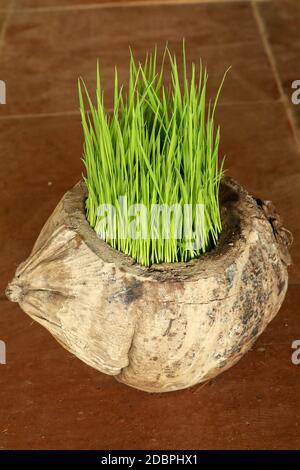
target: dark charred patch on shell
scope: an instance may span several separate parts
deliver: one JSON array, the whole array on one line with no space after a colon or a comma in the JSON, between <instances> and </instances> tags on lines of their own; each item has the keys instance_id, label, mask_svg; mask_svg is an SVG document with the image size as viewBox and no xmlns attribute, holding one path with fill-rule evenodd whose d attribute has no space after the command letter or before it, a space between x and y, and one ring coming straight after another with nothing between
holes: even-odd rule
<instances>
[{"instance_id":1,"label":"dark charred patch on shell","mask_svg":"<svg viewBox=\"0 0 300 470\"><path fill-rule=\"evenodd\" d=\"M108 298L108 302L110 303L115 302L119 302L128 305L142 297L143 293L143 282L134 280L136 281L129 283L121 290L115 293Z\"/></svg>"}]
</instances>

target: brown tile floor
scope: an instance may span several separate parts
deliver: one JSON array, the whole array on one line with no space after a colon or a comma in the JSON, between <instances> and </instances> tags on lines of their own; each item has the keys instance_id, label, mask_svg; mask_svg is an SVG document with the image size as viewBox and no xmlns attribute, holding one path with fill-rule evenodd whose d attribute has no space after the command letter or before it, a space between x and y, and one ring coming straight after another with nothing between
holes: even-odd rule
<instances>
[{"instance_id":1,"label":"brown tile floor","mask_svg":"<svg viewBox=\"0 0 300 470\"><path fill-rule=\"evenodd\" d=\"M108 91L108 105L111 101L111 73L116 62L125 80L129 43L140 57L155 43L162 47L166 40L178 51L183 35L187 40L190 59L202 58L207 62L211 78L211 90L215 89L225 68L233 65L225 86L218 117L222 130L222 152L227 154L227 172L237 178L254 194L274 200L295 238L289 292L282 310L249 354L235 367L207 385L165 395L148 395L123 386L86 366L61 348L39 325L31 322L16 305L0 299L0 338L7 343L7 365L0 365L0 448L177 448L300 448L300 397L298 391L300 368L291 364L291 342L300 338L298 312L300 297L300 247L299 243L300 155L295 136L298 108L288 108L289 83L300 76L297 54L300 44L296 32L300 26L298 1L275 0L268 2L226 1L146 2L93 2L93 7L82 0L16 0L12 2L0 0L0 28L8 6L13 5L0 44L0 78L7 82L7 104L0 107L0 244L1 248L0 296L18 263L27 256L40 228L63 193L80 178L82 143L76 91L76 78L81 74L93 86L96 57L101 56L104 83Z\"/></svg>"},{"instance_id":2,"label":"brown tile floor","mask_svg":"<svg viewBox=\"0 0 300 470\"><path fill-rule=\"evenodd\" d=\"M128 5L139 4L174 4L178 3L181 4L204 3L229 2L227 1L246 2L250 0L94 0L93 2L88 2L85 0L43 0L41 3L41 0L16 0L16 7L21 8L41 8L57 7L61 8L77 6L89 8L88 5L91 3L98 6L105 5L110 4L108 5L118 6L124 4Z\"/></svg>"},{"instance_id":3,"label":"brown tile floor","mask_svg":"<svg viewBox=\"0 0 300 470\"><path fill-rule=\"evenodd\" d=\"M1 35L1 30L2 30L6 15L3 13L4 14L0 13L0 33Z\"/></svg>"},{"instance_id":4,"label":"brown tile floor","mask_svg":"<svg viewBox=\"0 0 300 470\"><path fill-rule=\"evenodd\" d=\"M130 44L138 57L142 57L149 46L157 44L162 47L168 42L175 51L180 51L182 37L186 37L190 59L199 61L200 55L209 68L212 87L215 88L225 70L232 64L232 71L222 97L223 101L265 101L279 98L278 91L272 73L259 37L249 2L236 4L232 7L224 3L199 5L154 5L99 9L63 11L54 10L47 14L39 12L17 13L12 16L6 31L6 41L1 60L1 69L7 84L8 90L13 90L3 113L12 114L72 111L78 108L76 84L79 75L87 79L90 85L94 83L96 59L100 56L106 90L107 103L110 107L113 93L113 75L115 64L118 64L120 79L125 83L127 79L127 68ZM239 30L227 27L228 8L233 22L240 25ZM64 47L57 47L56 37ZM18 57L27 57L26 64Z\"/></svg>"},{"instance_id":5,"label":"brown tile floor","mask_svg":"<svg viewBox=\"0 0 300 470\"><path fill-rule=\"evenodd\" d=\"M293 0L276 0L271 3L260 4L258 8L262 18L268 40L272 50L276 63L278 75L287 101L296 120L298 129L298 137L300 142L300 107L292 104L291 99L292 90L291 86L292 82L300 76L300 46L299 35L300 13L300 2Z\"/></svg>"},{"instance_id":6,"label":"brown tile floor","mask_svg":"<svg viewBox=\"0 0 300 470\"><path fill-rule=\"evenodd\" d=\"M10 4L11 4L11 0L1 0L0 3L0 10L9 8Z\"/></svg>"}]
</instances>

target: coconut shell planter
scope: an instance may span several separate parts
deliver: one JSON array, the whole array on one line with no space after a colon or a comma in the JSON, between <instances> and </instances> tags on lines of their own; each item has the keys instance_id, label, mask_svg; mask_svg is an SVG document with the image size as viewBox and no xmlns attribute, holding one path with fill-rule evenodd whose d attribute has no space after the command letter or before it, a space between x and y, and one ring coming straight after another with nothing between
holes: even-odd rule
<instances>
[{"instance_id":1,"label":"coconut shell planter","mask_svg":"<svg viewBox=\"0 0 300 470\"><path fill-rule=\"evenodd\" d=\"M173 243L175 260L169 262L170 247L164 252L164 241L159 245L160 261L143 263L146 245L150 254L154 244L133 245L127 243L127 251L113 245L110 240L100 239L92 219L92 204L95 193L91 185L91 166L88 159L91 148L93 158L100 156L87 138L88 133L101 128L92 111L93 123L86 126L84 111L82 115L85 132L85 158L87 177L66 193L44 226L28 259L20 265L6 292L10 300L18 303L25 312L51 332L61 345L87 364L104 373L115 376L118 381L148 392L166 392L185 388L213 378L233 365L247 352L280 308L286 294L288 283L289 247L292 235L284 227L271 202L254 198L234 180L224 176L218 165L217 159L213 162L215 171L209 189L210 199L214 189L218 231L208 230L209 247L188 255ZM166 195L169 187L179 195L185 194L182 184L177 184L178 179L188 186L186 175L193 176L192 189L201 178L200 173L187 171L183 147L170 162L180 169L171 182L163 174L173 174L169 167L160 167L158 171ZM131 73L136 78L141 73L139 94L143 96L143 88L152 93L146 103L150 103L154 93L158 94L158 87L151 88L156 75L155 54L142 70L131 61ZM148 189L153 182L159 196L159 182L155 180L156 163L149 167L149 159L144 158L139 178L147 178ZM185 141L185 121L181 128L177 120L176 136L180 135L176 146ZM196 143L198 134L209 143L206 130L193 126ZM100 183L107 176L103 165L96 168ZM192 103L190 88L186 87L182 99L189 97L188 103ZM170 56L176 92L176 65ZM200 104L205 79L197 90ZM129 175L127 162L120 182ZM102 111L102 102L98 95L98 118ZM207 168L201 160L200 171L205 172ZM195 106L201 115L204 108ZM115 97L115 102L120 107L120 99ZM218 149L218 143L215 139L214 151ZM199 184L204 192L203 179ZM203 192L201 200L207 203ZM116 146L111 150L117 154ZM164 155L161 149L159 159Z\"/></svg>"}]
</instances>

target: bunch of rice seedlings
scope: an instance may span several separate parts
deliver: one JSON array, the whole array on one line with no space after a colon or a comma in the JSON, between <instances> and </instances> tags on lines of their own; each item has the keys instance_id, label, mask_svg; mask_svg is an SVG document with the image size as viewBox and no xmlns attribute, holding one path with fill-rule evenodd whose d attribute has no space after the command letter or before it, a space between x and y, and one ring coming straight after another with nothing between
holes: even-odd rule
<instances>
[{"instance_id":1,"label":"bunch of rice seedlings","mask_svg":"<svg viewBox=\"0 0 300 470\"><path fill-rule=\"evenodd\" d=\"M157 66L157 51L148 54L144 63L138 63L131 52L129 71L129 83L127 93L119 86L117 70L115 68L114 97L114 107L112 112L106 113L99 69L97 65L96 105L91 99L83 81L79 82L79 96L84 138L84 153L83 158L86 170L85 180L88 191L86 202L86 216L89 223L108 244L130 256L141 265L148 266L154 263L188 261L213 248L221 231L219 200L218 196L223 164L218 162L220 128L215 129L214 120L216 106L225 75L213 103L207 102L206 95L208 75L200 60L199 67L192 63L188 79L185 49L183 44L183 67L181 80L176 58L166 46L161 67ZM197 233L197 204L203 207L203 220L201 232L201 246L195 243L192 232L178 231L178 220L176 211L169 211L170 224L168 233L164 232L162 219L154 228L150 215L154 207L183 207L188 204L192 209L186 212L182 211L181 227L190 226ZM98 209L104 205L111 205L116 209L114 215L105 218L112 223L114 230L103 230L104 213ZM135 204L142 205L147 211L126 212L123 205L126 199L126 208ZM142 222L149 230L137 230L139 236L132 236L129 228L134 223L136 227ZM171 76L169 85L165 83L165 61L169 61Z\"/></svg>"}]
</instances>

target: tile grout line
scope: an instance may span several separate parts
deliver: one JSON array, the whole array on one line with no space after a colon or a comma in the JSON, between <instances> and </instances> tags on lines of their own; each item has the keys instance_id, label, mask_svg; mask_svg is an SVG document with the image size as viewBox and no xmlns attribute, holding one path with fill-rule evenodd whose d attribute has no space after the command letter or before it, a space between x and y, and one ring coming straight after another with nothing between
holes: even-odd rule
<instances>
[{"instance_id":1,"label":"tile grout line","mask_svg":"<svg viewBox=\"0 0 300 470\"><path fill-rule=\"evenodd\" d=\"M264 48L268 58L275 81L277 85L280 96L281 101L285 110L289 124L290 124L298 153L300 154L300 141L297 126L295 122L293 113L291 108L290 103L285 93L277 67L276 60L273 53L271 46L268 40L267 35L266 29L262 18L260 14L255 0L251 0L252 10L260 33Z\"/></svg>"},{"instance_id":2,"label":"tile grout line","mask_svg":"<svg viewBox=\"0 0 300 470\"><path fill-rule=\"evenodd\" d=\"M58 117L69 116L80 116L80 111L74 111L63 111L43 113L13 114L0 115L0 121L19 119L29 119ZM267 100L245 101L232 101L221 103L219 103L219 107L236 106L262 105L273 104L277 104L281 103L281 98L277 99ZM113 108L107 108L105 112L109 113L113 111Z\"/></svg>"},{"instance_id":3,"label":"tile grout line","mask_svg":"<svg viewBox=\"0 0 300 470\"><path fill-rule=\"evenodd\" d=\"M4 14L5 16L3 23L2 28L0 32L0 57L1 55L1 49L3 45L6 31L9 20L14 9L14 6L15 0L11 0L11 1L8 8ZM1 11L0 13L1 15Z\"/></svg>"},{"instance_id":4,"label":"tile grout line","mask_svg":"<svg viewBox=\"0 0 300 470\"><path fill-rule=\"evenodd\" d=\"M94 10L117 8L121 7L126 8L149 6L155 6L198 5L227 4L243 4L247 3L250 4L253 0L172 0L165 2L161 0L147 0L143 1L135 0L131 0L127 1L119 1L103 3L95 3L76 5L55 6L41 7L31 7L17 8L13 11L18 14L27 13L41 13L58 12ZM268 3L273 0L254 0L260 3ZM4 9L0 9L0 13L7 11Z\"/></svg>"},{"instance_id":5,"label":"tile grout line","mask_svg":"<svg viewBox=\"0 0 300 470\"><path fill-rule=\"evenodd\" d=\"M34 113L14 114L0 115L0 121L19 119L35 119L55 117L72 116L80 116L80 111L74 111L63 111L44 113ZM112 109L108 109L108 112L112 111Z\"/></svg>"}]
</instances>

